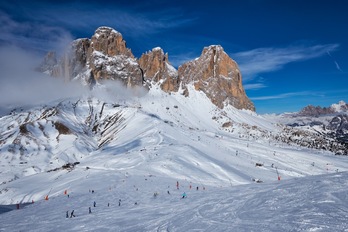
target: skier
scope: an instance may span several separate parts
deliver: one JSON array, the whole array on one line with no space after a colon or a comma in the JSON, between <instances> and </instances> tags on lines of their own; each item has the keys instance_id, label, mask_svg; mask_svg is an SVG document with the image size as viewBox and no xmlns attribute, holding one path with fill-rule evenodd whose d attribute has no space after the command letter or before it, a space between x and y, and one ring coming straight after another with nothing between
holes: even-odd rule
<instances>
[{"instance_id":1,"label":"skier","mask_svg":"<svg viewBox=\"0 0 348 232\"><path fill-rule=\"evenodd\" d=\"M89 207L89 214L93 213L91 211L91 207Z\"/></svg>"},{"instance_id":2,"label":"skier","mask_svg":"<svg viewBox=\"0 0 348 232\"><path fill-rule=\"evenodd\" d=\"M186 198L187 196L185 192L182 194L182 198Z\"/></svg>"},{"instance_id":3,"label":"skier","mask_svg":"<svg viewBox=\"0 0 348 232\"><path fill-rule=\"evenodd\" d=\"M176 184L177 188L178 190L179 188L179 184L178 180Z\"/></svg>"},{"instance_id":4,"label":"skier","mask_svg":"<svg viewBox=\"0 0 348 232\"><path fill-rule=\"evenodd\" d=\"M170 194L169 189L167 192L169 196Z\"/></svg>"},{"instance_id":5,"label":"skier","mask_svg":"<svg viewBox=\"0 0 348 232\"><path fill-rule=\"evenodd\" d=\"M66 218L69 218L69 211L66 211Z\"/></svg>"},{"instance_id":6,"label":"skier","mask_svg":"<svg viewBox=\"0 0 348 232\"><path fill-rule=\"evenodd\" d=\"M199 189L198 185L196 188L197 192Z\"/></svg>"},{"instance_id":7,"label":"skier","mask_svg":"<svg viewBox=\"0 0 348 232\"><path fill-rule=\"evenodd\" d=\"M121 199L119 199L119 206L121 206Z\"/></svg>"},{"instance_id":8,"label":"skier","mask_svg":"<svg viewBox=\"0 0 348 232\"><path fill-rule=\"evenodd\" d=\"M95 200L93 206L96 207L96 203Z\"/></svg>"},{"instance_id":9,"label":"skier","mask_svg":"<svg viewBox=\"0 0 348 232\"><path fill-rule=\"evenodd\" d=\"M74 212L74 210L72 210L70 217L70 218L75 217Z\"/></svg>"}]
</instances>

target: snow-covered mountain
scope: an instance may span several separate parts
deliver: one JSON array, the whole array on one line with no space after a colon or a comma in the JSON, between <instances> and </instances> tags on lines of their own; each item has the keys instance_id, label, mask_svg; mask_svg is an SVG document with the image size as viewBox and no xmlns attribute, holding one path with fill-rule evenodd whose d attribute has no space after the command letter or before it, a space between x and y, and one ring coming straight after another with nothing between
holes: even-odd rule
<instances>
[{"instance_id":1,"label":"snow-covered mountain","mask_svg":"<svg viewBox=\"0 0 348 232\"><path fill-rule=\"evenodd\" d=\"M118 97L111 101L94 96L77 99L69 99L25 111L15 110L0 119L1 152L0 165L1 169L0 200L1 204L14 204L34 201L35 203L20 210L2 214L0 218L1 230L57 231L58 227L71 231L93 231L97 230L118 231L186 231L197 229L205 231L225 231L231 229L246 231L259 229L263 231L296 230L300 228L307 230L345 229L346 225L344 213L347 208L344 191L340 187L345 185L348 166L345 156L336 156L330 151L305 147L292 143L282 142L279 137L286 137L287 127L248 110L238 110L231 106L221 109L215 106L205 94L190 87L191 96L185 97L181 92L168 94L158 85L152 87L146 96L140 97ZM310 128L297 135L298 139L309 139L312 132ZM76 218L65 218L66 211L75 210ZM327 220L323 220L328 213L336 215ZM180 199L183 192L188 195L188 199ZM88 207L92 207L92 214L88 215ZM97 201L97 207L93 208L93 201ZM118 206L118 200L122 199L122 205ZM64 195L65 189L70 197Z\"/></svg>"},{"instance_id":2,"label":"snow-covered mountain","mask_svg":"<svg viewBox=\"0 0 348 232\"><path fill-rule=\"evenodd\" d=\"M15 231L58 231L57 224L67 231L230 231L263 231L332 230L342 231L347 228L346 217L346 191L339 188L345 184L348 171L347 154L347 109L344 102L331 106L329 110L310 107L298 113L275 115L259 115L254 112L254 107L245 94L237 64L218 45L204 48L201 57L180 66L178 71L172 67L162 49L154 48L136 61L119 33L111 28L100 27L90 39L80 39L73 42L73 49L60 60L52 53L48 54L39 70L53 76L63 76L68 80L81 80L93 90L84 92L85 96L67 98L26 109L15 109L0 118L0 204L6 205L36 202L20 211L15 211L2 214L0 218L0 231ZM75 209L77 218L65 219L65 212ZM183 192L187 193L188 199L180 199ZM92 216L88 214L88 207L93 207ZM122 198L122 211L117 207ZM97 201L98 207L94 208L92 202ZM316 115L306 113L315 111Z\"/></svg>"},{"instance_id":3,"label":"snow-covered mountain","mask_svg":"<svg viewBox=\"0 0 348 232\"><path fill-rule=\"evenodd\" d=\"M348 155L348 145L348 105L344 101L340 101L339 103L333 104L329 107L311 106L311 105L304 108L299 112L276 115L272 115L269 117L283 124L288 126L293 133L299 133L295 131L307 131L311 133L315 136L321 137L323 139L317 139L314 144L309 146L318 148L327 149L334 152L339 155ZM306 144L310 143L307 138L295 141L301 144ZM323 143L319 141L328 141Z\"/></svg>"},{"instance_id":4,"label":"snow-covered mountain","mask_svg":"<svg viewBox=\"0 0 348 232\"><path fill-rule=\"evenodd\" d=\"M97 98L69 99L52 105L21 112L13 111L10 115L0 118L1 179L1 187L0 202L11 203L43 199L44 193L33 185L29 195L11 186L19 180L22 181L35 174L44 175L48 173L55 175L65 170L75 169L84 172L90 169L98 169L126 172L142 176L153 175L189 181L212 186L246 184L257 180L268 182L277 180L277 171L282 179L325 173L329 171L344 170L348 167L343 161L345 157L335 157L332 152L326 151L319 147L313 150L295 143L295 139L301 141L320 141L324 144L335 141L322 138L310 129L292 131L292 128L285 127L252 112L238 110L233 107L217 108L203 92L195 91L192 86L190 98L179 93L175 94L164 93L159 86L154 86L146 96L127 99L118 99L112 102L102 101ZM58 185L68 187L71 182L66 180ZM71 167L66 164L76 164ZM291 134L291 138L286 139Z\"/></svg>"}]
</instances>

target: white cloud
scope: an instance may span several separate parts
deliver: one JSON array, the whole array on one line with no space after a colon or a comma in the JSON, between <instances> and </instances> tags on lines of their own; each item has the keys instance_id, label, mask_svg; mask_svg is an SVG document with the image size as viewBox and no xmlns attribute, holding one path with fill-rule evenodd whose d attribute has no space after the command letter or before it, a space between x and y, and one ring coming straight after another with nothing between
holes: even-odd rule
<instances>
[{"instance_id":1,"label":"white cloud","mask_svg":"<svg viewBox=\"0 0 348 232\"><path fill-rule=\"evenodd\" d=\"M255 83L253 84L244 84L243 86L245 90L256 90L268 87L264 84L262 83Z\"/></svg>"},{"instance_id":2,"label":"white cloud","mask_svg":"<svg viewBox=\"0 0 348 232\"><path fill-rule=\"evenodd\" d=\"M308 91L299 91L301 92L296 92L284 93L275 95L271 95L258 97L253 97L250 99L254 101L261 100L265 100L280 99L292 97L305 96L310 96L308 95L315 96L321 96L322 94L314 92Z\"/></svg>"},{"instance_id":3,"label":"white cloud","mask_svg":"<svg viewBox=\"0 0 348 232\"><path fill-rule=\"evenodd\" d=\"M235 53L231 55L238 63L243 75L244 81L251 80L261 73L272 72L281 69L285 65L289 63L294 62L302 61L319 57L324 55L328 52L334 51L338 49L339 45L337 44L325 44L327 45L302 46L293 46L282 48L259 48L248 51L241 52Z\"/></svg>"},{"instance_id":4,"label":"white cloud","mask_svg":"<svg viewBox=\"0 0 348 232\"><path fill-rule=\"evenodd\" d=\"M2 111L11 109L17 107L28 106L32 106L44 104L64 98L69 97L78 97L86 93L86 89L79 84L70 82L65 84L62 79L56 78L52 78L46 75L39 73L34 70L40 62L41 58L19 48L12 46L8 47L0 47L0 67L1 71L0 82L0 105Z\"/></svg>"},{"instance_id":5,"label":"white cloud","mask_svg":"<svg viewBox=\"0 0 348 232\"><path fill-rule=\"evenodd\" d=\"M6 12L0 11L0 29L1 31L0 36L0 40L3 44L10 45L27 49L44 52L51 50L62 51L73 39L69 32L62 28L57 26L51 26L37 20L33 20L21 22L15 20L10 17Z\"/></svg>"}]
</instances>

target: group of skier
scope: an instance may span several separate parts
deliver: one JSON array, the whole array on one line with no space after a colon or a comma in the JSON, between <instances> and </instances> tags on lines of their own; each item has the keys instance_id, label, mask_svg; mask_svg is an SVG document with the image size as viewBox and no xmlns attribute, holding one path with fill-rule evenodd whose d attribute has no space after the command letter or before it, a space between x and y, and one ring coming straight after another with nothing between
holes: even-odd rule
<instances>
[{"instance_id":1,"label":"group of skier","mask_svg":"<svg viewBox=\"0 0 348 232\"><path fill-rule=\"evenodd\" d=\"M69 211L66 211L66 218L71 218L75 217L74 210L72 210L69 216ZM181 196L181 199L183 199L187 198L187 195L185 191L184 191ZM176 185L177 190L181 189L180 188L179 182L177 180ZM88 214L92 214L92 208L90 207L88 207ZM154 192L154 198L158 198L156 197L160 194L158 192ZM96 201L93 201L93 207L97 207ZM121 206L121 199L119 199L118 202L118 206ZM92 190L89 190L90 193L94 193L96 191ZM170 195L171 195L169 190L167 190L167 194ZM191 183L189 186L190 190L192 187ZM107 206L110 207L110 203L107 203ZM138 205L138 201L137 203L136 201L134 205ZM199 188L197 185L196 190L199 190ZM205 190L205 187L203 187L203 190ZM168 187L169 189L169 186ZM66 192L65 193L66 195Z\"/></svg>"}]
</instances>

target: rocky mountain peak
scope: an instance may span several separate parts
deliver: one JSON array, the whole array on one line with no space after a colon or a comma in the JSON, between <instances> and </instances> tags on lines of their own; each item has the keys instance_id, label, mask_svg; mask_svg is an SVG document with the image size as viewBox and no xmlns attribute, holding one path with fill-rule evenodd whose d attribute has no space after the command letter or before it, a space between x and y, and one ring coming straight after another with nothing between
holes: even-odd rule
<instances>
[{"instance_id":1,"label":"rocky mountain peak","mask_svg":"<svg viewBox=\"0 0 348 232\"><path fill-rule=\"evenodd\" d=\"M63 76L66 80L81 79L83 83L90 86L97 82L101 82L106 79L120 81L128 87L143 86L145 82L149 85L158 83L163 91L168 92L178 91L180 86L184 89L185 96L189 95L187 85L193 84L196 90L203 91L212 102L222 109L226 105L231 105L239 109L248 109L254 111L255 107L246 95L242 85L242 77L237 63L228 56L220 45L212 45L204 48L199 58L181 65L177 71L169 62L168 55L159 47L154 48L144 54L137 60L127 46L122 34L109 27L99 27L95 32L91 38L79 39L72 42L69 52L65 53L56 63L52 54L48 54L44 67L40 70L54 76Z\"/></svg>"},{"instance_id":2,"label":"rocky mountain peak","mask_svg":"<svg viewBox=\"0 0 348 232\"><path fill-rule=\"evenodd\" d=\"M134 58L133 54L132 54L131 50L126 47L126 42L127 41L123 40L122 34L118 32L112 28L103 26L104 27L99 27L95 32L91 39L91 44L94 50L97 51L101 52L105 55L110 56L123 55Z\"/></svg>"},{"instance_id":3,"label":"rocky mountain peak","mask_svg":"<svg viewBox=\"0 0 348 232\"><path fill-rule=\"evenodd\" d=\"M300 117L301 116L310 116L317 117L321 115L330 114L334 113L334 111L329 107L324 107L309 105L305 107L299 112Z\"/></svg>"},{"instance_id":4,"label":"rocky mountain peak","mask_svg":"<svg viewBox=\"0 0 348 232\"><path fill-rule=\"evenodd\" d=\"M337 112L348 112L348 105L347 103L343 101L339 101L337 104L333 104L329 107L331 108Z\"/></svg>"},{"instance_id":5,"label":"rocky mountain peak","mask_svg":"<svg viewBox=\"0 0 348 232\"><path fill-rule=\"evenodd\" d=\"M179 86L178 75L177 71L170 63L168 59L168 54L163 51L160 47L156 47L142 55L138 61L139 64L143 72L144 79L149 82L160 83L161 88L166 92L177 91Z\"/></svg>"},{"instance_id":6,"label":"rocky mountain peak","mask_svg":"<svg viewBox=\"0 0 348 232\"><path fill-rule=\"evenodd\" d=\"M201 56L180 66L178 70L179 77L184 85L193 84L196 90L201 90L211 99L214 104L221 108L228 104L232 105L238 109L248 109L254 111L255 109L254 105L247 97L243 87L241 74L237 63L228 56L220 45L212 45L203 49Z\"/></svg>"},{"instance_id":7,"label":"rocky mountain peak","mask_svg":"<svg viewBox=\"0 0 348 232\"><path fill-rule=\"evenodd\" d=\"M343 101L341 101L337 104L332 104L332 105L328 107L324 107L318 106L309 105L303 108L298 114L300 116L307 116L318 117L324 115L339 113L343 113L348 112L348 104Z\"/></svg>"}]
</instances>

